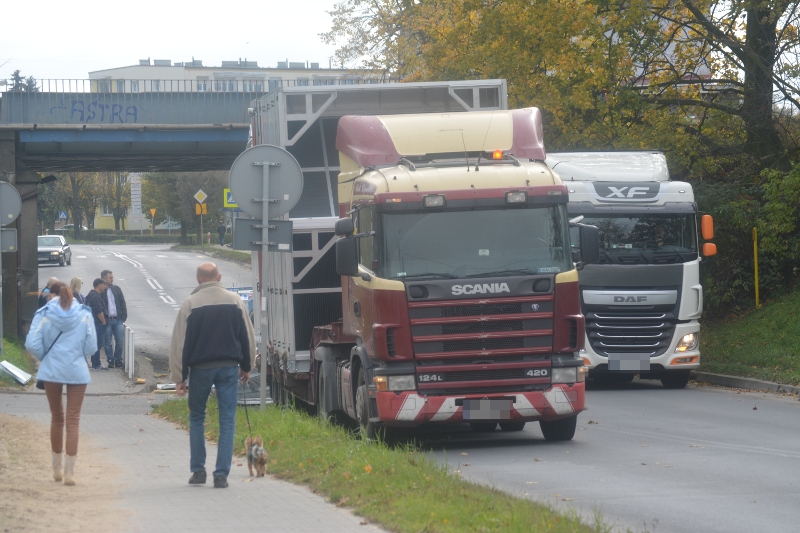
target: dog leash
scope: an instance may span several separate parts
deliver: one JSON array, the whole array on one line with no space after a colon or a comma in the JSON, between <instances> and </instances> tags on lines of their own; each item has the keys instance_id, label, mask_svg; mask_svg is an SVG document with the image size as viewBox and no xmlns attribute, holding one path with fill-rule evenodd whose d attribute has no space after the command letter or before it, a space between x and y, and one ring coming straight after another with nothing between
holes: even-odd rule
<instances>
[{"instance_id":1,"label":"dog leash","mask_svg":"<svg viewBox=\"0 0 800 533\"><path fill-rule=\"evenodd\" d=\"M249 434L250 439L252 440L252 432L248 411L248 404L247 400L246 393L248 387L248 383L244 382L243 384L245 385L244 390L244 409L248 426Z\"/></svg>"}]
</instances>

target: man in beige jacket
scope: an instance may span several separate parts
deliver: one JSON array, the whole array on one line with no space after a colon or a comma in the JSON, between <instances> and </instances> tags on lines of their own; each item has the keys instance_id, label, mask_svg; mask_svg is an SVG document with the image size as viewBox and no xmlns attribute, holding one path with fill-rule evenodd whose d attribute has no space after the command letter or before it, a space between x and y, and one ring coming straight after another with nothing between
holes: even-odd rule
<instances>
[{"instance_id":1,"label":"man in beige jacket","mask_svg":"<svg viewBox=\"0 0 800 533\"><path fill-rule=\"evenodd\" d=\"M191 472L190 484L204 484L206 480L205 462L206 458L204 427L207 401L213 384L216 391L219 416L219 438L216 465L214 473L214 488L225 488L230 470L234 445L235 413L238 395L238 381L248 381L251 369L255 362L256 348L253 329L246 309L239 295L229 291L220 283L221 275L214 263L204 263L197 268L198 286L184 302L174 325L169 356L171 379L175 381L177 393L182 396L187 393L187 379L191 385L189 391Z\"/></svg>"}]
</instances>

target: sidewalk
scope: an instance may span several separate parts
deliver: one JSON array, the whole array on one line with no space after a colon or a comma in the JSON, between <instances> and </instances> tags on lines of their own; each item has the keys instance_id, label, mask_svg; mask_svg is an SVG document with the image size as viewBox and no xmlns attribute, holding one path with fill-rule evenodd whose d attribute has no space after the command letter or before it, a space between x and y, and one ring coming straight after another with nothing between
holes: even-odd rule
<instances>
[{"instance_id":1,"label":"sidewalk","mask_svg":"<svg viewBox=\"0 0 800 533\"><path fill-rule=\"evenodd\" d=\"M140 394L114 397L91 396L85 399L81 420L81 445L98 447L104 450L110 462L122 472L119 489L123 510L130 516L119 526L119 531L130 532L161 530L177 530L216 533L229 530L285 532L289 533L378 531L377 526L361 524L362 520L348 510L334 506L305 488L272 478L249 478L246 460L234 458L228 489L213 489L213 482L202 486L189 486L189 446L188 433L172 424L149 415L152 404L164 400L164 395ZM0 394L0 412L49 425L49 412L44 398L33 394ZM90 482L89 472L92 465L81 464L80 450L76 467L76 482ZM116 381L114 371L92 374L107 374L109 378L96 379L97 391ZM207 442L207 471L212 472L217 447ZM49 478L41 482L54 484Z\"/></svg>"}]
</instances>

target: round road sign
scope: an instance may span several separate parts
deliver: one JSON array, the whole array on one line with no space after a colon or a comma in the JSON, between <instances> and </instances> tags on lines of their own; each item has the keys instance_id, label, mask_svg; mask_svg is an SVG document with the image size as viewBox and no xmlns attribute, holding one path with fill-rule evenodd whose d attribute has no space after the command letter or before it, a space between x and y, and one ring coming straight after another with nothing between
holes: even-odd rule
<instances>
[{"instance_id":1,"label":"round road sign","mask_svg":"<svg viewBox=\"0 0 800 533\"><path fill-rule=\"evenodd\" d=\"M252 200L263 198L263 163L277 163L277 166L269 166L269 198L277 201L269 203L269 218L277 218L289 212L298 202L303 190L303 177L299 162L287 151L274 145L260 145L249 148L237 157L230 170L229 183L231 193L236 200L240 209L249 215L261 219L263 214L262 202Z\"/></svg>"},{"instance_id":2,"label":"round road sign","mask_svg":"<svg viewBox=\"0 0 800 533\"><path fill-rule=\"evenodd\" d=\"M19 215L21 211L22 204L20 195L16 188L7 182L0 182L0 226L6 225L14 222Z\"/></svg>"}]
</instances>

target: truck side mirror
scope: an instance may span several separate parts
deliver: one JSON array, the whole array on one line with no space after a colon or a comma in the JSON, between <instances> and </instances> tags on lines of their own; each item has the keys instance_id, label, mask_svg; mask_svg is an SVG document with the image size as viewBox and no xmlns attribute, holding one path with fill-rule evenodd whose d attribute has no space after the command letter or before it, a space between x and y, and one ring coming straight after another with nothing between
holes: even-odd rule
<instances>
[{"instance_id":1,"label":"truck side mirror","mask_svg":"<svg viewBox=\"0 0 800 533\"><path fill-rule=\"evenodd\" d=\"M359 260L358 256L357 239L351 237L347 237L339 240L335 243L336 273L341 276L357 276ZM337 234L339 229L339 222L351 219L340 219L336 228Z\"/></svg>"},{"instance_id":2,"label":"truck side mirror","mask_svg":"<svg viewBox=\"0 0 800 533\"><path fill-rule=\"evenodd\" d=\"M701 218L701 230L702 236L704 240L710 240L714 238L714 231L713 220L712 216L708 215L703 215Z\"/></svg>"},{"instance_id":3,"label":"truck side mirror","mask_svg":"<svg viewBox=\"0 0 800 533\"><path fill-rule=\"evenodd\" d=\"M352 219L348 217L344 218L340 218L335 224L335 234L338 236L348 236L354 234L354 224Z\"/></svg>"},{"instance_id":4,"label":"truck side mirror","mask_svg":"<svg viewBox=\"0 0 800 533\"><path fill-rule=\"evenodd\" d=\"M582 262L584 264L596 263L600 259L599 242L599 233L596 226L584 225L580 225L580 247Z\"/></svg>"}]
</instances>

